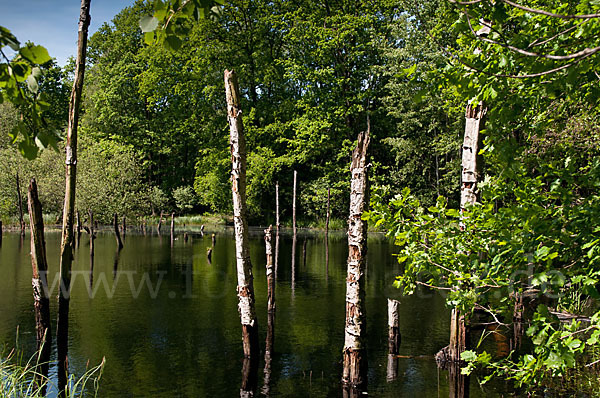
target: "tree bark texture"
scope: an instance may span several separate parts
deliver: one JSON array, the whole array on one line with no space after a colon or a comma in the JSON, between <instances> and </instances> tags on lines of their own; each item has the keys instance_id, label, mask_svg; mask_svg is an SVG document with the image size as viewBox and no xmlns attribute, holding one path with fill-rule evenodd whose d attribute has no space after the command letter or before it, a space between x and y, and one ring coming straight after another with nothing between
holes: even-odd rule
<instances>
[{"instance_id":1,"label":"tree bark texture","mask_svg":"<svg viewBox=\"0 0 600 398\"><path fill-rule=\"evenodd\" d=\"M75 76L70 99L67 132L65 144L66 160L66 184L63 217L60 268L60 282L59 305L57 324L57 338L59 391L64 391L67 379L68 322L71 275L71 266L73 258L72 248L75 200L77 153L77 132L85 70L88 30L90 22L90 0L81 0L80 15L78 29L78 43Z\"/></svg>"},{"instance_id":2,"label":"tree bark texture","mask_svg":"<svg viewBox=\"0 0 600 398\"><path fill-rule=\"evenodd\" d=\"M297 172L298 171L294 170L293 177L293 202L292 206L293 224L293 235L295 236L297 231L296 218L296 208L297 188Z\"/></svg>"},{"instance_id":3,"label":"tree bark texture","mask_svg":"<svg viewBox=\"0 0 600 398\"><path fill-rule=\"evenodd\" d=\"M25 226L23 212L23 204L21 191L20 186L20 180L18 172L16 175L16 186L18 203L19 216L21 236L25 236Z\"/></svg>"},{"instance_id":4,"label":"tree bark texture","mask_svg":"<svg viewBox=\"0 0 600 398\"><path fill-rule=\"evenodd\" d=\"M478 173L477 162L477 158L479 138L479 133L482 126L482 120L486 112L482 103L474 107L467 105L465 115L466 119L465 130L462 149L461 195L461 209L464 209L467 205L474 204L476 200Z\"/></svg>"},{"instance_id":5,"label":"tree bark texture","mask_svg":"<svg viewBox=\"0 0 600 398\"><path fill-rule=\"evenodd\" d=\"M244 357L249 358L257 358L259 354L258 327L258 322L255 311L255 298L254 293L252 267L250 259L247 218L246 193L246 152L244 132L242 122L240 103L240 96L237 77L234 71L225 70L224 77L227 105L227 111L230 130L230 144L232 164L231 180L232 186L234 223L236 246L237 277L238 281L237 291L239 302L238 306L243 332L243 341Z\"/></svg>"},{"instance_id":6,"label":"tree bark texture","mask_svg":"<svg viewBox=\"0 0 600 398\"><path fill-rule=\"evenodd\" d=\"M365 294L365 285L364 274L367 250L367 222L361 218L363 213L368 207L368 193L367 152L370 140L368 129L366 133L360 133L358 137L358 143L352 154L350 208L348 224L348 239L349 253L347 263L346 300L345 342L343 352L343 375L342 380L346 385L359 386L366 384L367 360L365 347L366 339L366 319L363 305Z\"/></svg>"},{"instance_id":7,"label":"tree bark texture","mask_svg":"<svg viewBox=\"0 0 600 398\"><path fill-rule=\"evenodd\" d=\"M272 231L272 226L268 226L270 227L264 231L265 235L266 263L267 292L268 298L268 312L273 312L275 309L275 287L274 268L273 264Z\"/></svg>"},{"instance_id":8,"label":"tree bark texture","mask_svg":"<svg viewBox=\"0 0 600 398\"><path fill-rule=\"evenodd\" d=\"M119 230L118 220L118 216L115 212L113 218L113 223L116 241L118 250L121 250L123 247L123 245Z\"/></svg>"},{"instance_id":9,"label":"tree bark texture","mask_svg":"<svg viewBox=\"0 0 600 398\"><path fill-rule=\"evenodd\" d=\"M32 281L36 327L36 334L37 348L39 355L39 365L38 374L48 377L48 374L52 340L50 319L49 294L47 280L47 273L48 269L45 244L44 231L44 226L42 214L42 207L38 195L37 185L35 179L32 179L29 186L28 193L28 205L30 222L31 242Z\"/></svg>"}]
</instances>

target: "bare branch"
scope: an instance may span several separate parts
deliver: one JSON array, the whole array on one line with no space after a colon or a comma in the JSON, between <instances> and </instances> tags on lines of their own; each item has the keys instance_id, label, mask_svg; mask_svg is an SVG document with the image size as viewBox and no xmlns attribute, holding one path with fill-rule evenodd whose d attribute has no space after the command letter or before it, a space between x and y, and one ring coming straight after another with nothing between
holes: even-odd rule
<instances>
[{"instance_id":1,"label":"bare branch","mask_svg":"<svg viewBox=\"0 0 600 398\"><path fill-rule=\"evenodd\" d=\"M500 0L514 7L531 13L548 16L561 19L590 19L599 18L600 14L598 14L566 15L558 14L550 12L544 10L536 9L528 7L515 3L510 0Z\"/></svg>"}]
</instances>

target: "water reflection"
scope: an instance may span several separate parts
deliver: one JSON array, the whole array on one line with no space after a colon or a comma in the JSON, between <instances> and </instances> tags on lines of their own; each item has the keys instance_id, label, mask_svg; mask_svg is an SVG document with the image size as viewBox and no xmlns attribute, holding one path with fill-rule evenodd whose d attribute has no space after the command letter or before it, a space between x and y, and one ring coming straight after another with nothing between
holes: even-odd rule
<instances>
[{"instance_id":1,"label":"water reflection","mask_svg":"<svg viewBox=\"0 0 600 398\"><path fill-rule=\"evenodd\" d=\"M92 299L87 278L91 268L90 255L84 243L75 252L70 312L69 369L76 375L84 374L87 363L98 364L106 356L106 365L100 385L100 397L147 396L158 397L235 396L240 393L240 373L243 368L236 295L235 242L229 229L208 230L205 239L176 240L173 249L155 234L137 235L130 227L126 248L119 254L118 277L113 280L115 253L114 233L108 230L97 232L93 273L95 294ZM275 262L278 266L276 284L277 296L277 316L270 322L277 331L277 345L261 358L258 369L263 377L261 391L267 386L270 396L340 396L341 363L340 355L343 345L347 240L344 233L330 232L328 246L322 235L300 232L300 239L307 238L306 265L292 271L293 236L286 234L275 235ZM438 384L438 371L433 356L448 340L449 313L440 295L419 290L414 296L401 298L399 313L402 341L397 361L397 379L387 382L388 358L387 297L398 297L398 291L391 285L401 269L392 255L394 248L382 237L373 234L369 242L369 279L366 287L368 323L369 395L380 397L425 397L449 395L450 379L442 376ZM14 346L17 324L22 330L35 331L35 320L32 313L29 251L19 249L19 233L5 233L0 257L0 345ZM251 230L251 258L254 268L257 314L262 327L260 339L266 343L269 336L269 323L263 230ZM49 268L48 282L51 288L58 270L60 233L46 233ZM471 397L496 397L505 387L492 383L484 388L471 388ZM28 355L35 351L35 333L20 335L20 345ZM212 266L206 254L211 245L210 233L219 233L219 246L212 252ZM49 372L56 379L57 369L53 364ZM56 314L56 302L50 304Z\"/></svg>"}]
</instances>

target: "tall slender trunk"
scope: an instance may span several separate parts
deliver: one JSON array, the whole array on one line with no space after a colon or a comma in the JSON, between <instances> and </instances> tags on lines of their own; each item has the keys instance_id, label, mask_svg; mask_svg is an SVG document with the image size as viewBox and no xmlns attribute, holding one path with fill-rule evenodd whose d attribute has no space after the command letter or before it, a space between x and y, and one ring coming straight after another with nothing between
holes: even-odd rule
<instances>
[{"instance_id":1,"label":"tall slender trunk","mask_svg":"<svg viewBox=\"0 0 600 398\"><path fill-rule=\"evenodd\" d=\"M327 196L326 216L326 221L325 230L326 228L325 234L327 238L328 235L330 219L330 187L328 187Z\"/></svg>"},{"instance_id":2,"label":"tall slender trunk","mask_svg":"<svg viewBox=\"0 0 600 398\"><path fill-rule=\"evenodd\" d=\"M365 293L364 271L365 267L367 250L367 222L362 219L362 213L368 209L368 171L367 152L370 140L368 128L366 133L360 133L358 137L358 143L352 154L352 161L350 169L352 178L351 182L350 207L348 226L348 240L349 252L347 264L345 342L343 353L344 366L342 380L344 384L358 387L366 384L367 359L365 347L366 339L366 319L363 305Z\"/></svg>"},{"instance_id":3,"label":"tall slender trunk","mask_svg":"<svg viewBox=\"0 0 600 398\"><path fill-rule=\"evenodd\" d=\"M276 227L277 233L279 232L280 224L279 204L279 184L277 180L276 185Z\"/></svg>"},{"instance_id":4,"label":"tall slender trunk","mask_svg":"<svg viewBox=\"0 0 600 398\"><path fill-rule=\"evenodd\" d=\"M117 246L118 250L120 251L123 247L123 245L119 230L118 220L118 216L117 213L114 213L113 220L113 224Z\"/></svg>"},{"instance_id":5,"label":"tall slender trunk","mask_svg":"<svg viewBox=\"0 0 600 398\"><path fill-rule=\"evenodd\" d=\"M462 151L461 190L461 200L460 205L461 215L467 206L475 204L477 197L477 182L478 178L477 163L477 158L479 138L479 133L482 121L487 109L481 104L474 108L469 104L466 108L465 116L466 120ZM451 362L460 362L462 353L468 348L469 334L468 320L457 308L453 308L451 313L450 332L450 339L447 359ZM461 230L464 226L461 222Z\"/></svg>"},{"instance_id":6,"label":"tall slender trunk","mask_svg":"<svg viewBox=\"0 0 600 398\"><path fill-rule=\"evenodd\" d=\"M39 357L38 364L39 368L37 372L40 376L48 376L52 340L50 319L49 296L47 280L47 275L48 267L47 263L42 212L42 207L38 197L37 185L35 179L32 179L29 186L28 193L28 205L30 221L31 241L32 280L36 326L36 331L37 349L39 353ZM43 381L38 376L38 382Z\"/></svg>"},{"instance_id":7,"label":"tall slender trunk","mask_svg":"<svg viewBox=\"0 0 600 398\"><path fill-rule=\"evenodd\" d=\"M20 186L20 180L18 172L16 175L16 185L18 204L19 217L21 236L24 237L25 235L25 226L23 213L23 209L22 196Z\"/></svg>"},{"instance_id":8,"label":"tall slender trunk","mask_svg":"<svg viewBox=\"0 0 600 398\"><path fill-rule=\"evenodd\" d=\"M170 235L170 241L172 247L174 245L175 229L174 216L174 212L172 212L171 215Z\"/></svg>"},{"instance_id":9,"label":"tall slender trunk","mask_svg":"<svg viewBox=\"0 0 600 398\"><path fill-rule=\"evenodd\" d=\"M399 321L399 315L398 311L399 303L397 300L388 299L388 359L386 381L391 382L397 378L398 368L398 358L400 342Z\"/></svg>"},{"instance_id":10,"label":"tall slender trunk","mask_svg":"<svg viewBox=\"0 0 600 398\"><path fill-rule=\"evenodd\" d=\"M275 310L275 286L273 260L272 237L272 226L268 226L270 227L264 231L265 235L266 265L267 290L268 302L268 312L271 312Z\"/></svg>"},{"instance_id":11,"label":"tall slender trunk","mask_svg":"<svg viewBox=\"0 0 600 398\"><path fill-rule=\"evenodd\" d=\"M62 239L61 246L59 308L57 322L57 340L59 391L63 394L67 380L68 365L67 361L68 345L68 323L71 275L71 266L73 258L72 248L73 234L73 225L75 202L77 151L77 130L85 70L88 29L90 22L90 0L81 0L80 15L78 29L78 43L75 76L70 99L67 132L65 145L66 157L66 180L65 197L63 213Z\"/></svg>"},{"instance_id":12,"label":"tall slender trunk","mask_svg":"<svg viewBox=\"0 0 600 398\"><path fill-rule=\"evenodd\" d=\"M295 236L297 231L296 218L296 208L297 188L297 172L298 171L294 170L293 177L293 203L292 207L293 217L293 235Z\"/></svg>"},{"instance_id":13,"label":"tall slender trunk","mask_svg":"<svg viewBox=\"0 0 600 398\"><path fill-rule=\"evenodd\" d=\"M230 129L230 141L232 165L231 179L232 183L233 206L236 246L236 256L238 284L237 289L239 301L238 305L242 326L244 357L258 360L259 349L258 334L258 322L255 311L255 301L253 283L252 267L250 259L248 233L246 199L246 153L245 140L242 122L240 102L240 96L237 77L234 71L225 70L224 77L227 105L228 120Z\"/></svg>"}]
</instances>

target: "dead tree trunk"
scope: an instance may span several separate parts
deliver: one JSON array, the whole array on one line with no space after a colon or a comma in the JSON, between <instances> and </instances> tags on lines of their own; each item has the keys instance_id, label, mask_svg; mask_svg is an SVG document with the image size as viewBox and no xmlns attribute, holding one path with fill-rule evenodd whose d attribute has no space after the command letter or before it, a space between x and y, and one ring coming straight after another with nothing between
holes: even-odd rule
<instances>
[{"instance_id":1,"label":"dead tree trunk","mask_svg":"<svg viewBox=\"0 0 600 398\"><path fill-rule=\"evenodd\" d=\"M175 230L174 213L173 211L171 214L170 237L171 246L175 245L174 244Z\"/></svg>"},{"instance_id":2,"label":"dead tree trunk","mask_svg":"<svg viewBox=\"0 0 600 398\"><path fill-rule=\"evenodd\" d=\"M25 237L25 226L23 213L23 209L22 196L20 186L20 180L18 172L16 175L16 184L17 194L18 204L19 216L20 226L21 236Z\"/></svg>"},{"instance_id":3,"label":"dead tree trunk","mask_svg":"<svg viewBox=\"0 0 600 398\"><path fill-rule=\"evenodd\" d=\"M123 215L122 220L122 230L124 238L127 230L126 220L126 216L124 215Z\"/></svg>"},{"instance_id":4,"label":"dead tree trunk","mask_svg":"<svg viewBox=\"0 0 600 398\"><path fill-rule=\"evenodd\" d=\"M90 255L93 261L94 253L94 241L95 237L94 226L93 213L91 209L88 210L89 224L89 231L90 239L89 237L90 249Z\"/></svg>"},{"instance_id":5,"label":"dead tree trunk","mask_svg":"<svg viewBox=\"0 0 600 398\"><path fill-rule=\"evenodd\" d=\"M297 231L296 220L296 210L297 180L297 172L298 171L294 170L293 177L293 206L292 210L293 214L293 235L295 236Z\"/></svg>"},{"instance_id":6,"label":"dead tree trunk","mask_svg":"<svg viewBox=\"0 0 600 398\"><path fill-rule=\"evenodd\" d=\"M329 225L330 219L330 188L328 187L327 201L326 220L325 242L326 258L326 274L328 278L329 255L328 240Z\"/></svg>"},{"instance_id":7,"label":"dead tree trunk","mask_svg":"<svg viewBox=\"0 0 600 398\"><path fill-rule=\"evenodd\" d=\"M277 180L276 185L276 229L277 233L279 233L280 225L279 203L279 184Z\"/></svg>"},{"instance_id":8,"label":"dead tree trunk","mask_svg":"<svg viewBox=\"0 0 600 398\"><path fill-rule=\"evenodd\" d=\"M400 342L399 321L399 315L398 310L399 302L396 300L388 299L388 355L387 374L386 378L389 383L397 378L398 368L398 358Z\"/></svg>"},{"instance_id":9,"label":"dead tree trunk","mask_svg":"<svg viewBox=\"0 0 600 398\"><path fill-rule=\"evenodd\" d=\"M366 339L366 319L363 306L365 291L364 273L367 250L367 222L362 219L362 213L368 209L368 193L367 152L370 140L368 128L366 133L360 133L358 137L358 143L352 154L352 161L350 169L352 178L351 183L350 206L348 225L348 238L349 252L347 264L345 342L343 353L344 364L342 380L344 384L357 387L366 384L367 359L365 347Z\"/></svg>"},{"instance_id":10,"label":"dead tree trunk","mask_svg":"<svg viewBox=\"0 0 600 398\"><path fill-rule=\"evenodd\" d=\"M239 301L238 307L242 323L244 356L247 358L258 359L259 350L258 331L258 321L256 317L252 269L249 251L246 199L246 147L241 115L239 86L235 72L226 70L224 74L226 93L228 119L230 130L230 143L232 163L231 179L232 183L233 205L236 245L236 252L238 285L237 289Z\"/></svg>"},{"instance_id":11,"label":"dead tree trunk","mask_svg":"<svg viewBox=\"0 0 600 398\"><path fill-rule=\"evenodd\" d=\"M273 261L272 238L272 226L269 226L269 228L265 230L265 234L266 262L267 293L268 297L268 312L273 312L275 309L275 283Z\"/></svg>"},{"instance_id":12,"label":"dead tree trunk","mask_svg":"<svg viewBox=\"0 0 600 398\"><path fill-rule=\"evenodd\" d=\"M57 323L58 385L59 391L63 392L66 387L68 367L67 359L68 343L68 322L71 275L71 266L73 258L72 246L73 236L73 226L75 199L77 154L77 131L79 116L79 111L84 80L87 44L88 29L90 21L90 0L81 0L80 14L78 32L78 44L75 75L70 100L67 133L65 144L66 158L66 184L63 217L60 269L60 282L59 307Z\"/></svg>"},{"instance_id":13,"label":"dead tree trunk","mask_svg":"<svg viewBox=\"0 0 600 398\"><path fill-rule=\"evenodd\" d=\"M31 243L31 255L33 276L32 280L34 303L36 326L36 333L37 349L39 353L38 372L41 376L48 376L52 337L51 336L50 311L49 304L49 294L47 280L47 274L48 268L46 254L44 232L44 226L42 214L42 207L38 197L37 185L35 179L32 179L29 186L28 193L28 205L30 221ZM38 376L38 382L42 380Z\"/></svg>"},{"instance_id":14,"label":"dead tree trunk","mask_svg":"<svg viewBox=\"0 0 600 398\"><path fill-rule=\"evenodd\" d=\"M117 213L114 213L113 222L114 229L117 246L119 251L123 248L123 245L119 230L118 220L118 216Z\"/></svg>"},{"instance_id":15,"label":"dead tree trunk","mask_svg":"<svg viewBox=\"0 0 600 398\"><path fill-rule=\"evenodd\" d=\"M462 150L461 194L461 215L467 206L472 205L476 202L478 171L477 173L477 159L479 136L479 132L481 127L481 123L486 110L481 103L477 107L467 106L465 115L466 119L463 145ZM461 362L460 355L467 349L469 328L464 314L461 314L457 308L453 308L451 313L450 334L450 342L448 348L448 354L446 359L451 362Z\"/></svg>"},{"instance_id":16,"label":"dead tree trunk","mask_svg":"<svg viewBox=\"0 0 600 398\"><path fill-rule=\"evenodd\" d=\"M159 219L157 226L157 232L160 236L162 222L163 220L163 212L161 211Z\"/></svg>"}]
</instances>

